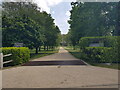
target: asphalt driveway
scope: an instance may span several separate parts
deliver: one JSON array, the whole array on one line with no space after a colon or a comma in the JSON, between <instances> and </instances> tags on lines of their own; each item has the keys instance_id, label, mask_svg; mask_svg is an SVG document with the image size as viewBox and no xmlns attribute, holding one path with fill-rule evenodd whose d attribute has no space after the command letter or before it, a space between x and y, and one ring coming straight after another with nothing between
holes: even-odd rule
<instances>
[{"instance_id":1,"label":"asphalt driveway","mask_svg":"<svg viewBox=\"0 0 120 90\"><path fill-rule=\"evenodd\" d=\"M118 70L105 68L91 66L86 64L86 63L74 57L63 48L61 47L58 53L51 55L39 58L29 62L20 67L19 67L8 69L3 70L2 73L3 77L2 78L2 87L5 88L117 88L118 86Z\"/></svg>"}]
</instances>

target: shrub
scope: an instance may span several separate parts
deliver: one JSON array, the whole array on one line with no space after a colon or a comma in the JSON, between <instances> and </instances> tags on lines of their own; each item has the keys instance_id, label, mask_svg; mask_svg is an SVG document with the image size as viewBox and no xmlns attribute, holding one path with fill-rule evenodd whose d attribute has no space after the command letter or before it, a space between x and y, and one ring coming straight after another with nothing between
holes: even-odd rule
<instances>
[{"instance_id":1,"label":"shrub","mask_svg":"<svg viewBox=\"0 0 120 90\"><path fill-rule=\"evenodd\" d=\"M116 54L114 49L109 47L110 48L106 47L87 47L81 50L81 59L83 59L89 62L102 63L106 63L119 62L118 54L117 52Z\"/></svg>"},{"instance_id":2,"label":"shrub","mask_svg":"<svg viewBox=\"0 0 120 90\"><path fill-rule=\"evenodd\" d=\"M118 37L117 41L118 39L117 43L118 42L115 49L118 54L118 58L120 63L120 37Z\"/></svg>"},{"instance_id":3,"label":"shrub","mask_svg":"<svg viewBox=\"0 0 120 90\"><path fill-rule=\"evenodd\" d=\"M100 43L98 42L104 43L104 46L107 47L115 47L118 42L118 38L120 37L117 36L103 36L99 37L84 37L80 39L79 43L80 47L90 47L88 46L92 43L97 43L95 42Z\"/></svg>"},{"instance_id":4,"label":"shrub","mask_svg":"<svg viewBox=\"0 0 120 90\"><path fill-rule=\"evenodd\" d=\"M9 60L13 60L13 62L9 64L12 65L18 65L26 62L29 61L30 57L30 50L26 47L5 47L1 49L3 50L2 51L4 55L9 54L13 54L9 57L5 57L4 60L4 61Z\"/></svg>"},{"instance_id":5,"label":"shrub","mask_svg":"<svg viewBox=\"0 0 120 90\"><path fill-rule=\"evenodd\" d=\"M120 62L120 37L118 36L104 36L100 37L85 37L81 38L79 43L81 50L81 58L85 60L88 60L92 62ZM90 43L94 43L96 42L100 42L104 43L104 47L89 47Z\"/></svg>"}]
</instances>

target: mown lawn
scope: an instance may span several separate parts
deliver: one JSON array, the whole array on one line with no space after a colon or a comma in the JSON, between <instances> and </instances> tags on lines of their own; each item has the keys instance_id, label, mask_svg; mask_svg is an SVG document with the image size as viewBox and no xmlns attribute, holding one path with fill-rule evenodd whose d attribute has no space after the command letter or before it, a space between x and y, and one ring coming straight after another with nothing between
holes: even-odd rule
<instances>
[{"instance_id":1,"label":"mown lawn","mask_svg":"<svg viewBox=\"0 0 120 90\"><path fill-rule=\"evenodd\" d=\"M41 52L40 50L38 54L35 54L35 49L30 50L30 60L31 60L45 56L50 55L56 53L58 53L59 49L60 48L57 48L53 50L50 50L46 51L48 50L45 51L42 47Z\"/></svg>"},{"instance_id":2,"label":"mown lawn","mask_svg":"<svg viewBox=\"0 0 120 90\"><path fill-rule=\"evenodd\" d=\"M94 63L90 62L87 61L87 63L93 66L103 67L107 68L118 69L120 70L120 64L116 63L112 63L111 65L107 65L98 63ZM75 50L74 51L72 47L63 47L70 52L74 57L81 59L80 54L80 49L78 48ZM84 59L84 61L85 61L85 60Z\"/></svg>"}]
</instances>

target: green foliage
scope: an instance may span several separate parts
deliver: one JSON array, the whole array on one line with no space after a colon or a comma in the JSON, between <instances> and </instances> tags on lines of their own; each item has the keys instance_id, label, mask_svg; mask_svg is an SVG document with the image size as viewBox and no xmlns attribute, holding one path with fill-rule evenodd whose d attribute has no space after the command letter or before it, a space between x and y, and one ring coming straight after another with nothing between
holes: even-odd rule
<instances>
[{"instance_id":1,"label":"green foliage","mask_svg":"<svg viewBox=\"0 0 120 90\"><path fill-rule=\"evenodd\" d=\"M101 37L84 37L79 40L79 43L80 47L87 47L92 43L103 43L104 45L104 47L118 47L118 38L120 38L120 37L116 36L103 36Z\"/></svg>"},{"instance_id":2,"label":"green foliage","mask_svg":"<svg viewBox=\"0 0 120 90\"><path fill-rule=\"evenodd\" d=\"M49 55L53 54L58 53L59 49L60 48L56 48L52 50L49 49L48 51L44 51L44 50L41 46L41 51L38 52L38 54L35 54L35 49L30 50L30 55L31 53L30 58L30 59L34 59L38 58Z\"/></svg>"},{"instance_id":3,"label":"green foliage","mask_svg":"<svg viewBox=\"0 0 120 90\"><path fill-rule=\"evenodd\" d=\"M10 65L18 65L26 62L29 61L30 57L30 50L26 47L6 47L2 48L2 51L4 55L8 54L12 54L10 57L6 57L5 56L4 61L10 60L14 60L13 61Z\"/></svg>"},{"instance_id":4,"label":"green foliage","mask_svg":"<svg viewBox=\"0 0 120 90\"><path fill-rule=\"evenodd\" d=\"M82 53L83 54L82 56L80 51L78 50L80 49L74 50L71 48L73 47L65 47L65 49L69 51L73 56L79 59L83 59L85 61L89 64L95 66L103 67L115 69L119 69L120 71L119 63L112 63L111 65L107 65L102 63L91 62L93 61L91 60L88 61L87 59L84 58L86 57L85 54Z\"/></svg>"},{"instance_id":5,"label":"green foliage","mask_svg":"<svg viewBox=\"0 0 120 90\"><path fill-rule=\"evenodd\" d=\"M43 37L42 33L40 29L42 27L39 27L37 23L28 17L23 16L25 17L23 17L14 19L14 20L5 16L3 16L3 28L2 26L3 30L3 46L6 47L12 46L14 43L19 42L23 43L30 48L34 47L38 45L39 45L42 40L40 39ZM10 21L10 25L9 23Z\"/></svg>"},{"instance_id":6,"label":"green foliage","mask_svg":"<svg viewBox=\"0 0 120 90\"><path fill-rule=\"evenodd\" d=\"M115 35L116 29L117 15L116 17L117 13L117 9L118 3L116 2L108 2L110 3L104 2L83 2L85 3L79 2L73 2L71 3L72 9L70 12L71 13L70 20L68 21L70 25L69 34L68 33L69 39L70 39L73 46L77 45L79 43L79 39L82 37L86 37L103 36L110 36Z\"/></svg>"},{"instance_id":7,"label":"green foliage","mask_svg":"<svg viewBox=\"0 0 120 90\"><path fill-rule=\"evenodd\" d=\"M51 15L47 13L44 11L41 12L40 8L35 4L30 2L4 2L2 5L3 9L2 22L2 29L3 37L2 39L3 43L3 47L11 47L15 44L14 43L20 42L18 43L24 43L24 46L27 47L32 48L30 49L36 48L36 53L38 53L39 46L40 47L44 45L46 50L46 45L48 50L48 47L52 47L52 48L59 45L60 41L60 39L59 41L60 32L59 28L55 25L54 20L51 16Z\"/></svg>"},{"instance_id":8,"label":"green foliage","mask_svg":"<svg viewBox=\"0 0 120 90\"><path fill-rule=\"evenodd\" d=\"M85 37L81 38L79 43L81 50L81 58L86 59L84 60L89 60L89 61L93 60L93 62L120 62L119 55L120 47L120 43L119 41L120 37L118 36L105 36L107 37L103 36L105 37ZM90 44L94 42L102 42L104 43L104 47L89 47Z\"/></svg>"},{"instance_id":9,"label":"green foliage","mask_svg":"<svg viewBox=\"0 0 120 90\"><path fill-rule=\"evenodd\" d=\"M87 47L81 50L81 59L85 60L89 62L100 63L106 63L119 62L118 53L114 53L116 52L112 49L114 48L102 47Z\"/></svg>"}]
</instances>

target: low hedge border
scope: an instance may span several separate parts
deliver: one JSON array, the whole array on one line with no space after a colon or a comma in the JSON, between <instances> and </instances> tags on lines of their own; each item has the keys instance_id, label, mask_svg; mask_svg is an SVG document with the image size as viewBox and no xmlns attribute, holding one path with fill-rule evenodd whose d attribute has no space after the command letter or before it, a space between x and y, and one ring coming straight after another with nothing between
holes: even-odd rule
<instances>
[{"instance_id":1,"label":"low hedge border","mask_svg":"<svg viewBox=\"0 0 120 90\"><path fill-rule=\"evenodd\" d=\"M4 61L11 60L12 60L14 61L8 64L4 64L7 65L12 65L12 66L21 64L26 62L29 61L30 57L30 52L29 48L25 47L4 47L2 48L2 52L4 55L9 54L13 54L11 56L7 57L4 58Z\"/></svg>"},{"instance_id":2,"label":"low hedge border","mask_svg":"<svg viewBox=\"0 0 120 90\"><path fill-rule=\"evenodd\" d=\"M100 63L114 63L112 62L116 63L120 62L119 60L117 51L113 48L109 47L88 47L81 49L80 53L82 54L80 54L81 56L80 55L81 59L83 59L89 62Z\"/></svg>"},{"instance_id":3,"label":"low hedge border","mask_svg":"<svg viewBox=\"0 0 120 90\"><path fill-rule=\"evenodd\" d=\"M97 43L95 42L99 43L102 42L100 43L104 43L104 47L118 47L119 46L118 42L118 38L119 40L120 38L119 36L98 36L100 37L96 36L98 37L82 37L79 42L79 46L82 47L90 47L88 46L92 43Z\"/></svg>"}]
</instances>

